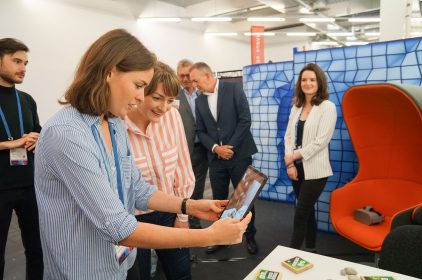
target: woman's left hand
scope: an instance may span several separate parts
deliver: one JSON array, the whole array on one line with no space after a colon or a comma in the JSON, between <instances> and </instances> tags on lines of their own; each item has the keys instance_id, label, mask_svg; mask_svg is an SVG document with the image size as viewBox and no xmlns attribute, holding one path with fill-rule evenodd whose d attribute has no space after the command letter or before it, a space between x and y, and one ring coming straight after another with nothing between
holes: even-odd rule
<instances>
[{"instance_id":1,"label":"woman's left hand","mask_svg":"<svg viewBox=\"0 0 422 280\"><path fill-rule=\"evenodd\" d=\"M296 181L298 180L298 174L297 170L295 166L290 166L292 167L287 168L287 174L290 179Z\"/></svg>"},{"instance_id":2,"label":"woman's left hand","mask_svg":"<svg viewBox=\"0 0 422 280\"><path fill-rule=\"evenodd\" d=\"M187 202L187 213L196 217L202 220L216 221L219 217L224 208L227 204L229 200L198 200L189 199Z\"/></svg>"},{"instance_id":3,"label":"woman's left hand","mask_svg":"<svg viewBox=\"0 0 422 280\"><path fill-rule=\"evenodd\" d=\"M287 156L286 154L284 158L285 162L285 166L289 166L289 165L293 164L294 160L293 154L288 154Z\"/></svg>"}]
</instances>

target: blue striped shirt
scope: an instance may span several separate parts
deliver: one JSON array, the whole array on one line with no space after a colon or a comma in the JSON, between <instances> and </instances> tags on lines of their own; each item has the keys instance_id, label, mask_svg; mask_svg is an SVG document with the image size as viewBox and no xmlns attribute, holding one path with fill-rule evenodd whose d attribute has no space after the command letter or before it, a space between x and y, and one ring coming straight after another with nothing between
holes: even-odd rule
<instances>
[{"instance_id":1,"label":"blue striped shirt","mask_svg":"<svg viewBox=\"0 0 422 280\"><path fill-rule=\"evenodd\" d=\"M65 107L53 116L44 126L37 144L35 163L35 187L39 211L41 238L44 257L44 279L102 279L126 279L126 272L133 264L136 254L135 249L120 266L116 258L115 245L133 233L137 225L136 219L132 214L135 208L146 211L148 200L156 190L155 186L150 186L141 176L131 156L130 144L124 124L119 118L109 118L115 130L122 176L125 206L118 197L114 157L106 148L101 132L99 135L99 143L96 142L91 129L92 125L100 132L100 120L98 116L82 114L73 107Z\"/></svg>"}]
</instances>

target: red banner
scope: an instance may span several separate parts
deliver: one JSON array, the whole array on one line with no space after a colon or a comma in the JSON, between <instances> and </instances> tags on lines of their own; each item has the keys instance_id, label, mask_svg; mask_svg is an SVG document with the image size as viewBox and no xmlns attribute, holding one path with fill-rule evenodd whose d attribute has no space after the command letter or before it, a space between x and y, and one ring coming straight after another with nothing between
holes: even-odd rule
<instances>
[{"instance_id":1,"label":"red banner","mask_svg":"<svg viewBox=\"0 0 422 280\"><path fill-rule=\"evenodd\" d=\"M262 35L253 35L253 33L263 33L264 31L264 26L251 26L250 32L252 33L251 38L251 60L252 64L256 64L265 63L264 58L264 36Z\"/></svg>"}]
</instances>

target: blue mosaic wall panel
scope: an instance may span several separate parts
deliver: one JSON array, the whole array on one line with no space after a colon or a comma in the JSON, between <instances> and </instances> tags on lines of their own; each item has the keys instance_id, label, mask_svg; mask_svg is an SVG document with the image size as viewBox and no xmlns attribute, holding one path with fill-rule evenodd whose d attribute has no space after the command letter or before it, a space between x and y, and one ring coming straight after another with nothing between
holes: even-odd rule
<instances>
[{"instance_id":1,"label":"blue mosaic wall panel","mask_svg":"<svg viewBox=\"0 0 422 280\"><path fill-rule=\"evenodd\" d=\"M243 87L250 104L252 120L253 120L251 130L259 151L254 157L253 161L253 165L269 176L268 182L261 194L262 198L270 200L285 201L294 201L294 195L292 198L292 188L284 168L284 147L283 140L291 105L294 82L293 61L287 62L254 65L245 67L243 73Z\"/></svg>"},{"instance_id":2,"label":"blue mosaic wall panel","mask_svg":"<svg viewBox=\"0 0 422 280\"><path fill-rule=\"evenodd\" d=\"M252 131L260 152L254 158L254 164L265 173L270 174L270 180L260 197L264 199L294 202L294 195L283 164L284 150L284 137L295 81L300 71L307 63L317 63L327 74L330 94L330 98L337 106L338 118L335 131L330 146L330 156L334 174L329 180L326 187L317 204L318 229L328 231L334 231L329 221L329 202L331 191L342 186L355 177L358 167L357 161L341 111L341 103L344 92L351 86L359 84L390 82L418 85L422 85L422 38L414 38L410 39L376 43L360 46L327 49L294 53L294 63L288 62L248 66L244 68L244 88L250 103L253 123ZM271 112L277 111L277 118L268 116ZM286 84L276 84L276 81L281 81ZM278 102L278 112L275 107ZM262 140L267 138L272 141Z\"/></svg>"}]
</instances>

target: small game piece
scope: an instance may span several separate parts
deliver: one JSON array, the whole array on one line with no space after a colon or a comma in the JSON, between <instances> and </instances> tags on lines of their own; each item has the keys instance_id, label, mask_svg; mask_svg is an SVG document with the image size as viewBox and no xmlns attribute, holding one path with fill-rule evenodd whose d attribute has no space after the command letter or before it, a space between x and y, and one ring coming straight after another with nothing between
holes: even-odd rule
<instances>
[{"instance_id":1,"label":"small game piece","mask_svg":"<svg viewBox=\"0 0 422 280\"><path fill-rule=\"evenodd\" d=\"M283 261L282 264L284 266L295 273L300 273L313 267L313 264L297 256L290 259Z\"/></svg>"},{"instance_id":2,"label":"small game piece","mask_svg":"<svg viewBox=\"0 0 422 280\"><path fill-rule=\"evenodd\" d=\"M263 269L260 269L257 274L256 280L280 280L282 275L281 272L272 271Z\"/></svg>"}]
</instances>

